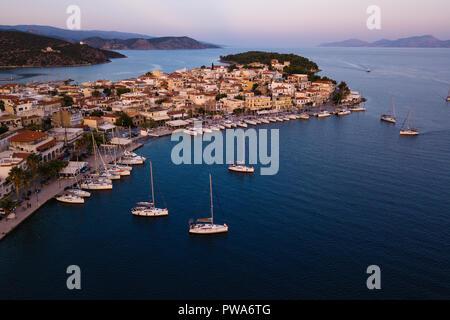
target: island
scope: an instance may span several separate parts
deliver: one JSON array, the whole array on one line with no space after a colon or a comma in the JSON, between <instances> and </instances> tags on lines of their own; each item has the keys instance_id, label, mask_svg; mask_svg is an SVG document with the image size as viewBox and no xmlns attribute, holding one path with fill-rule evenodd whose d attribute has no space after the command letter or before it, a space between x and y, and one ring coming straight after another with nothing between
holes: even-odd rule
<instances>
[{"instance_id":1,"label":"island","mask_svg":"<svg viewBox=\"0 0 450 320\"><path fill-rule=\"evenodd\" d=\"M119 39L106 39L98 37L93 37L84 39L83 42L93 47L108 50L169 50L192 49L196 49L219 48L219 46L211 44L203 43L189 37L183 36L185 37L167 37L149 38L151 39L143 38Z\"/></svg>"},{"instance_id":2,"label":"island","mask_svg":"<svg viewBox=\"0 0 450 320\"><path fill-rule=\"evenodd\" d=\"M110 59L121 58L125 58L126 56L116 52L94 48L88 45L82 43L71 43L63 40L17 31L6 30L8 31L0 31L0 46L2 49L0 52L0 68L42 67L69 66L83 66L111 62Z\"/></svg>"}]
</instances>

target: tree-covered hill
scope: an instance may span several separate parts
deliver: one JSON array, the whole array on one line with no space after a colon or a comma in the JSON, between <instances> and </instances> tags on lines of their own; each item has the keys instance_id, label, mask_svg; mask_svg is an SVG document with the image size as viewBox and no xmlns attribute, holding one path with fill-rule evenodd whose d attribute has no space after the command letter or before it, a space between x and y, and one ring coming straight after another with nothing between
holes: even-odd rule
<instances>
[{"instance_id":1,"label":"tree-covered hill","mask_svg":"<svg viewBox=\"0 0 450 320\"><path fill-rule=\"evenodd\" d=\"M113 58L122 58L126 56L116 52L93 48L84 44L74 44L58 39L42 36L35 35L18 31L0 31L0 67L37 67L60 66L88 65L109 62Z\"/></svg>"},{"instance_id":2,"label":"tree-covered hill","mask_svg":"<svg viewBox=\"0 0 450 320\"><path fill-rule=\"evenodd\" d=\"M299 56L294 54L282 54L273 52L253 51L249 51L243 53L233 54L225 56L221 56L221 61L226 62L240 64L249 64L253 62L257 62L265 64L270 66L272 59L277 59L280 63L284 63L286 61L290 61L290 68L295 69L299 71L303 70L304 73L311 72L315 72L319 71L318 65L314 62L304 57Z\"/></svg>"}]
</instances>

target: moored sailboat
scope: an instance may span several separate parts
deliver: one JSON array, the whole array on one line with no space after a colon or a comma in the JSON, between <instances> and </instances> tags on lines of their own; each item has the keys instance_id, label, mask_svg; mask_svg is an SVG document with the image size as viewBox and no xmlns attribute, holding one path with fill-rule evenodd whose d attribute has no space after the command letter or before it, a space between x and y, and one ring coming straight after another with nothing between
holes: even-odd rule
<instances>
[{"instance_id":1,"label":"moored sailboat","mask_svg":"<svg viewBox=\"0 0 450 320\"><path fill-rule=\"evenodd\" d=\"M66 193L68 194L63 194L56 197L56 200L62 202L66 203L79 204L84 204L84 198L81 197L74 194L72 194Z\"/></svg>"},{"instance_id":2,"label":"moored sailboat","mask_svg":"<svg viewBox=\"0 0 450 320\"><path fill-rule=\"evenodd\" d=\"M391 102L390 110L389 110L388 114L385 114L381 116L381 120L386 122L393 123L395 124L396 122L395 108L394 99L394 95L392 95Z\"/></svg>"},{"instance_id":3,"label":"moored sailboat","mask_svg":"<svg viewBox=\"0 0 450 320\"><path fill-rule=\"evenodd\" d=\"M162 216L167 216L168 214L168 209L166 208L159 208L155 207L154 190L153 181L152 164L150 161L151 182L152 198L152 202L138 202L135 207L131 210L132 215L143 216L151 217Z\"/></svg>"},{"instance_id":4,"label":"moored sailboat","mask_svg":"<svg viewBox=\"0 0 450 320\"><path fill-rule=\"evenodd\" d=\"M407 125L406 129L402 129L400 132L400 135L410 136L414 136L419 135L419 131L417 129L413 128L410 127L410 120L412 109L410 108L408 115L407 121Z\"/></svg>"},{"instance_id":5,"label":"moored sailboat","mask_svg":"<svg viewBox=\"0 0 450 320\"><path fill-rule=\"evenodd\" d=\"M214 224L213 204L212 187L211 174L209 175L210 185L210 197L211 205L210 203L211 211L211 217L207 218L197 219L196 221L189 224L189 233L194 234L212 234L223 233L228 232L228 224Z\"/></svg>"}]
</instances>

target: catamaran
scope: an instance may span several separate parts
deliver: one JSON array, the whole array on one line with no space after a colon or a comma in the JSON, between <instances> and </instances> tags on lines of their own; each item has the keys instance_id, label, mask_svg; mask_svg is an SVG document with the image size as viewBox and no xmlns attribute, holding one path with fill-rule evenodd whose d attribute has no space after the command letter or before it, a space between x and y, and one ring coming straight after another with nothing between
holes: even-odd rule
<instances>
[{"instance_id":1,"label":"catamaran","mask_svg":"<svg viewBox=\"0 0 450 320\"><path fill-rule=\"evenodd\" d=\"M212 187L211 174L209 175L210 185L211 217L209 218L197 219L196 222L189 223L189 233L194 234L214 234L228 232L228 224L214 224L213 219L213 204Z\"/></svg>"},{"instance_id":2,"label":"catamaran","mask_svg":"<svg viewBox=\"0 0 450 320\"><path fill-rule=\"evenodd\" d=\"M412 112L411 107L408 114L407 123L407 128L400 131L400 135L413 136L419 135L419 131L416 129L410 127L410 122L411 110Z\"/></svg>"},{"instance_id":3,"label":"catamaran","mask_svg":"<svg viewBox=\"0 0 450 320\"><path fill-rule=\"evenodd\" d=\"M381 120L386 122L393 123L395 124L396 122L395 108L394 99L394 95L392 95L391 102L391 104L390 109L388 114L385 114L381 116Z\"/></svg>"},{"instance_id":4,"label":"catamaran","mask_svg":"<svg viewBox=\"0 0 450 320\"><path fill-rule=\"evenodd\" d=\"M158 216L167 216L168 214L168 209L166 208L163 209L155 207L154 191L153 182L152 164L150 161L151 182L152 198L152 202L138 202L135 207L131 210L132 215L143 216L155 217Z\"/></svg>"}]
</instances>

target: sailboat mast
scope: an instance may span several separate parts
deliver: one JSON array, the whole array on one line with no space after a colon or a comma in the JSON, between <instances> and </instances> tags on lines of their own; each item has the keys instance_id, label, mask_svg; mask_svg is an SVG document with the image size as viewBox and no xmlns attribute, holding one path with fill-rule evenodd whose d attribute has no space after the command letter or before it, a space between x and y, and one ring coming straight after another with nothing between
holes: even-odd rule
<instances>
[{"instance_id":1,"label":"sailboat mast","mask_svg":"<svg viewBox=\"0 0 450 320\"><path fill-rule=\"evenodd\" d=\"M92 132L92 139L93 147L94 157L95 163L96 173L98 170L97 154L96 151L96 144L94 139L94 135Z\"/></svg>"},{"instance_id":2,"label":"sailboat mast","mask_svg":"<svg viewBox=\"0 0 450 320\"><path fill-rule=\"evenodd\" d=\"M410 107L408 115L408 122L407 127L409 131L410 128L410 119L411 111L411 107Z\"/></svg>"},{"instance_id":3,"label":"sailboat mast","mask_svg":"<svg viewBox=\"0 0 450 320\"><path fill-rule=\"evenodd\" d=\"M151 181L152 197L152 201L153 205L155 205L154 194L153 178L152 169L152 162L150 162L151 176Z\"/></svg>"},{"instance_id":4,"label":"sailboat mast","mask_svg":"<svg viewBox=\"0 0 450 320\"><path fill-rule=\"evenodd\" d=\"M210 191L211 207L211 224L213 224L213 204L212 189L211 174L209 175L210 181Z\"/></svg>"}]
</instances>

